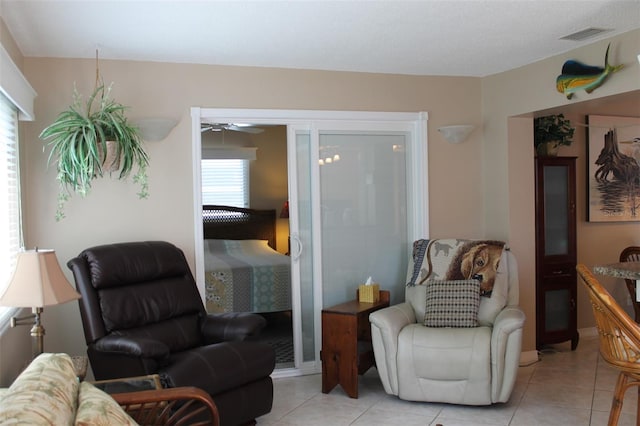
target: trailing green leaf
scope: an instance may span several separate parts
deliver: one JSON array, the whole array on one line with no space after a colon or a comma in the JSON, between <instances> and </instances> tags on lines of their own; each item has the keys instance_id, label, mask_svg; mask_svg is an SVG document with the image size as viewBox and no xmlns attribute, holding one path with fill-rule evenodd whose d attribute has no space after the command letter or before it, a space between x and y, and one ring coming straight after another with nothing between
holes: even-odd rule
<instances>
[{"instance_id":1,"label":"trailing green leaf","mask_svg":"<svg viewBox=\"0 0 640 426\"><path fill-rule=\"evenodd\" d=\"M109 98L111 87L105 88L103 84L94 90L85 103L81 103L81 97L74 86L73 103L69 108L59 114L55 121L41 132L40 136L51 149L48 159L48 163L56 162L57 176L60 186L56 216L56 220L64 219L64 205L69 197L69 192L75 192L84 197L89 193L93 179L104 176L104 162L107 156L106 141L116 141L116 157L120 159L118 179L125 179L136 165L139 171L133 176L133 181L141 186L141 190L138 194L140 198L148 198L148 187L146 169L149 163L149 158L143 148L139 130L127 120L125 113L126 107Z\"/></svg>"}]
</instances>

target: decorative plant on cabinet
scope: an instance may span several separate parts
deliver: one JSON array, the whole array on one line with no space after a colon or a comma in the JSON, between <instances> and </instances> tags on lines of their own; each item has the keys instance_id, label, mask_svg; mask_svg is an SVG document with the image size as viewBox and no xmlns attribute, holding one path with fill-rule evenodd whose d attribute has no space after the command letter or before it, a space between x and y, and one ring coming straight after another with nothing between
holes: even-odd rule
<instances>
[{"instance_id":1,"label":"decorative plant on cabinet","mask_svg":"<svg viewBox=\"0 0 640 426\"><path fill-rule=\"evenodd\" d=\"M571 125L570 120L566 119L563 114L534 118L534 145L538 156L556 156L560 146L570 146L573 142L572 138L575 130Z\"/></svg>"},{"instance_id":2,"label":"decorative plant on cabinet","mask_svg":"<svg viewBox=\"0 0 640 426\"><path fill-rule=\"evenodd\" d=\"M64 218L64 206L72 191L83 197L89 194L92 180L102 176L106 173L118 172L118 179L126 179L136 165L137 171L133 178L134 183L139 184L141 188L138 196L145 199L148 195L148 186L146 169L150 161L142 145L142 139L138 128L130 123L124 113L127 108L110 97L111 87L106 88L103 84L96 87L86 103L82 103L80 94L74 89L73 104L66 110L59 114L55 121L41 132L40 137L52 147L48 160L50 165L53 160L57 162L57 179L60 185L56 215L56 221Z\"/></svg>"}]
</instances>

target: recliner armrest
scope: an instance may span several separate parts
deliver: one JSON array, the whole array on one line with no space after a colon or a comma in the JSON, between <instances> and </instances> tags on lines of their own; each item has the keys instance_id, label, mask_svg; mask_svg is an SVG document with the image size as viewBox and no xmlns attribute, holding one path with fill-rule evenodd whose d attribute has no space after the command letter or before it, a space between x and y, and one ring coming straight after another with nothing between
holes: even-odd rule
<instances>
[{"instance_id":1,"label":"recliner armrest","mask_svg":"<svg viewBox=\"0 0 640 426\"><path fill-rule=\"evenodd\" d=\"M386 330L393 335L398 336L400 330L405 327L405 326L416 322L415 314L412 307L408 302L406 302L395 305L375 311L369 315L370 323L383 330Z\"/></svg>"},{"instance_id":2,"label":"recliner armrest","mask_svg":"<svg viewBox=\"0 0 640 426\"><path fill-rule=\"evenodd\" d=\"M387 393L391 394L398 395L398 377L396 360L398 349L398 336L401 330L408 325L416 323L416 319L414 311L410 303L405 302L373 312L368 316L371 323L371 331L374 354L375 359L380 378Z\"/></svg>"},{"instance_id":3,"label":"recliner armrest","mask_svg":"<svg viewBox=\"0 0 640 426\"><path fill-rule=\"evenodd\" d=\"M492 333L495 339L500 334L509 334L516 330L520 329L524 326L525 317L524 313L519 306L506 306L496 317L493 327L493 331Z\"/></svg>"},{"instance_id":4,"label":"recliner armrest","mask_svg":"<svg viewBox=\"0 0 640 426\"><path fill-rule=\"evenodd\" d=\"M266 325L266 321L264 317L251 313L223 313L219 314L208 314L202 322L201 330L206 344L210 344L225 341L243 341L258 336Z\"/></svg>"},{"instance_id":5,"label":"recliner armrest","mask_svg":"<svg viewBox=\"0 0 640 426\"><path fill-rule=\"evenodd\" d=\"M102 352L107 352L156 359L162 359L167 357L170 352L169 347L163 343L156 340L142 337L120 336L109 335L99 340L95 343L95 350Z\"/></svg>"},{"instance_id":6,"label":"recliner armrest","mask_svg":"<svg viewBox=\"0 0 640 426\"><path fill-rule=\"evenodd\" d=\"M521 348L522 330L525 320L525 315L519 306L506 306L497 316L494 323L491 339L492 384L492 402L506 402L510 395L514 386L518 371Z\"/></svg>"}]
</instances>

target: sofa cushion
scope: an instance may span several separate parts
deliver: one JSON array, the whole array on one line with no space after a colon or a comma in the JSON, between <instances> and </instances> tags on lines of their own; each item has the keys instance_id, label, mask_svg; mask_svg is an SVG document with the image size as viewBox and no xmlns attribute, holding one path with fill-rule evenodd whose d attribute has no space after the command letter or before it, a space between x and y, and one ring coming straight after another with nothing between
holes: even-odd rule
<instances>
[{"instance_id":1,"label":"sofa cushion","mask_svg":"<svg viewBox=\"0 0 640 426\"><path fill-rule=\"evenodd\" d=\"M476 327L478 324L478 311L480 300L480 282L473 279L471 280L428 280L425 284L425 298L426 302L425 306L424 325L428 327Z\"/></svg>"},{"instance_id":2,"label":"sofa cushion","mask_svg":"<svg viewBox=\"0 0 640 426\"><path fill-rule=\"evenodd\" d=\"M87 382L82 382L80 385L78 401L78 408L76 414L75 425L78 426L113 425L130 426L138 425L111 396Z\"/></svg>"},{"instance_id":3,"label":"sofa cushion","mask_svg":"<svg viewBox=\"0 0 640 426\"><path fill-rule=\"evenodd\" d=\"M8 392L0 402L0 424L57 425L71 425L74 421L79 384L71 359L67 354L44 353L40 355L23 371L9 388Z\"/></svg>"}]
</instances>

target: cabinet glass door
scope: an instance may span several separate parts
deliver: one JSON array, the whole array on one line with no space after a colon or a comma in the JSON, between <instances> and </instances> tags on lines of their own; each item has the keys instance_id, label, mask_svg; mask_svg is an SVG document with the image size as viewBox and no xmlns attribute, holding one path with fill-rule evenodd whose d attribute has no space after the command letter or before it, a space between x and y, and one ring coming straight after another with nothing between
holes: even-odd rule
<instances>
[{"instance_id":1,"label":"cabinet glass door","mask_svg":"<svg viewBox=\"0 0 640 426\"><path fill-rule=\"evenodd\" d=\"M571 306L571 295L569 289L559 289L557 290L549 290L544 293L545 297L545 330L547 333L568 330L570 323L570 311L567 307Z\"/></svg>"},{"instance_id":2,"label":"cabinet glass door","mask_svg":"<svg viewBox=\"0 0 640 426\"><path fill-rule=\"evenodd\" d=\"M563 255L568 253L569 242L568 219L568 172L567 167L561 166L545 166L543 173L545 191L544 198L544 218L545 226L544 230L545 242L545 255Z\"/></svg>"}]
</instances>

